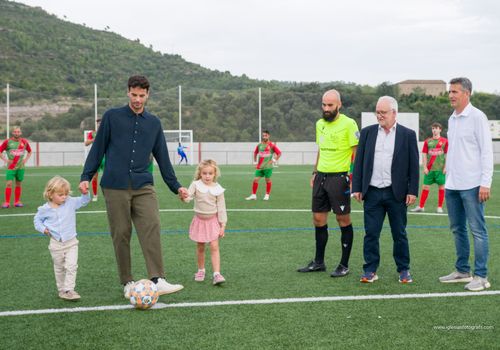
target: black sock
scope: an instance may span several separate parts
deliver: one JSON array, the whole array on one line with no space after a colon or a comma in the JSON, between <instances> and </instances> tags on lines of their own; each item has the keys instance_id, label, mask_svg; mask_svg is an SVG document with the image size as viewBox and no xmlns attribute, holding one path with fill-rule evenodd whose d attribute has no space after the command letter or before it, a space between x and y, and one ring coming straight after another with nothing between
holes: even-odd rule
<instances>
[{"instance_id":1,"label":"black sock","mask_svg":"<svg viewBox=\"0 0 500 350\"><path fill-rule=\"evenodd\" d=\"M348 264L352 247L353 241L353 228L351 223L350 225L343 227L339 228L341 229L341 240L342 256L340 264L344 266L344 267L348 267Z\"/></svg>"},{"instance_id":2,"label":"black sock","mask_svg":"<svg viewBox=\"0 0 500 350\"><path fill-rule=\"evenodd\" d=\"M160 277L155 277L151 278L151 281L155 283L156 285L158 282L158 278Z\"/></svg>"},{"instance_id":3,"label":"black sock","mask_svg":"<svg viewBox=\"0 0 500 350\"><path fill-rule=\"evenodd\" d=\"M326 226L319 227L315 227L316 248L315 263L320 264L324 263L324 259L325 251L328 239L328 225L324 225Z\"/></svg>"}]
</instances>

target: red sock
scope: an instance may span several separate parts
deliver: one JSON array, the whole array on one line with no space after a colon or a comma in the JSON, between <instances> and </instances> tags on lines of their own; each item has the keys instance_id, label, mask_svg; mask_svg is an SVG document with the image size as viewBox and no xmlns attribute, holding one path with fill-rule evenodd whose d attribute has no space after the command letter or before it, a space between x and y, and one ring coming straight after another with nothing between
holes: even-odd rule
<instances>
[{"instance_id":1,"label":"red sock","mask_svg":"<svg viewBox=\"0 0 500 350\"><path fill-rule=\"evenodd\" d=\"M426 200L427 200L429 194L429 190L424 190L426 189L422 190L420 202L419 206L420 208L424 208Z\"/></svg>"},{"instance_id":2,"label":"red sock","mask_svg":"<svg viewBox=\"0 0 500 350\"><path fill-rule=\"evenodd\" d=\"M11 196L12 190L12 188L10 187L6 187L5 190L5 201L6 203L10 203Z\"/></svg>"},{"instance_id":3,"label":"red sock","mask_svg":"<svg viewBox=\"0 0 500 350\"><path fill-rule=\"evenodd\" d=\"M259 185L258 182L253 182L252 189L252 194L256 195L255 194L257 193L258 185Z\"/></svg>"},{"instance_id":4,"label":"red sock","mask_svg":"<svg viewBox=\"0 0 500 350\"><path fill-rule=\"evenodd\" d=\"M443 189L439 189L438 194L438 207L441 208L442 208L444 200L445 192L445 190Z\"/></svg>"},{"instance_id":5,"label":"red sock","mask_svg":"<svg viewBox=\"0 0 500 350\"><path fill-rule=\"evenodd\" d=\"M267 182L266 185L266 194L270 194L272 185L272 182Z\"/></svg>"},{"instance_id":6,"label":"red sock","mask_svg":"<svg viewBox=\"0 0 500 350\"><path fill-rule=\"evenodd\" d=\"M97 177L96 177L92 179L92 185L93 195L95 196L97 195L98 187L98 181Z\"/></svg>"},{"instance_id":7,"label":"red sock","mask_svg":"<svg viewBox=\"0 0 500 350\"><path fill-rule=\"evenodd\" d=\"M18 203L20 200L22 189L20 186L16 186L15 189L15 202L13 203Z\"/></svg>"}]
</instances>

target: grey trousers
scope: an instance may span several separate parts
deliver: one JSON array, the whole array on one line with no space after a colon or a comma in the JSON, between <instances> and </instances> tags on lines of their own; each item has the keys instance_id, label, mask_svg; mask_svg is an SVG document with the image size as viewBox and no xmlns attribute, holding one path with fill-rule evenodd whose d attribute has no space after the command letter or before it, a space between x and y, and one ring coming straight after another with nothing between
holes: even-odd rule
<instances>
[{"instance_id":1,"label":"grey trousers","mask_svg":"<svg viewBox=\"0 0 500 350\"><path fill-rule=\"evenodd\" d=\"M106 188L102 188L106 204L108 220L118 268L119 277L122 284L134 280L131 271L131 262L130 243L132 231L132 223L134 224L145 261L148 274L148 278L157 277L164 278L164 273L160 233L159 207L155 190L152 185L149 185L137 190L130 189L124 190Z\"/></svg>"}]
</instances>

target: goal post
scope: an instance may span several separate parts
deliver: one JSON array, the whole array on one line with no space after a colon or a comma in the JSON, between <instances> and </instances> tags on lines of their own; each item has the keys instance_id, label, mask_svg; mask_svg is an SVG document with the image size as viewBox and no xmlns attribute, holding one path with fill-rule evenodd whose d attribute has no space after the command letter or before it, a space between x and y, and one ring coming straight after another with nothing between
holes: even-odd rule
<instances>
[{"instance_id":1,"label":"goal post","mask_svg":"<svg viewBox=\"0 0 500 350\"><path fill-rule=\"evenodd\" d=\"M193 141L193 130L164 130L164 133L168 148L169 148L169 152L173 152L174 156L172 159L173 163L178 164L180 159L177 153L177 148L179 147L179 143L183 146L187 148L185 152L188 157L188 164L193 165L194 156Z\"/></svg>"}]
</instances>

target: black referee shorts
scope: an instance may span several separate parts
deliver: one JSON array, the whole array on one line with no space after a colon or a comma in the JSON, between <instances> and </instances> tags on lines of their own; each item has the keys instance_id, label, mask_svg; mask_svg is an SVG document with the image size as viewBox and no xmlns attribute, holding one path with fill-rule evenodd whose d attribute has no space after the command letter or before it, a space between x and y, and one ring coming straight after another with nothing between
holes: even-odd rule
<instances>
[{"instance_id":1,"label":"black referee shorts","mask_svg":"<svg viewBox=\"0 0 500 350\"><path fill-rule=\"evenodd\" d=\"M318 172L314 179L312 195L312 212L327 212L332 211L338 215L345 215L350 213L351 209L350 184L349 176L346 172L338 173L324 173Z\"/></svg>"}]
</instances>

